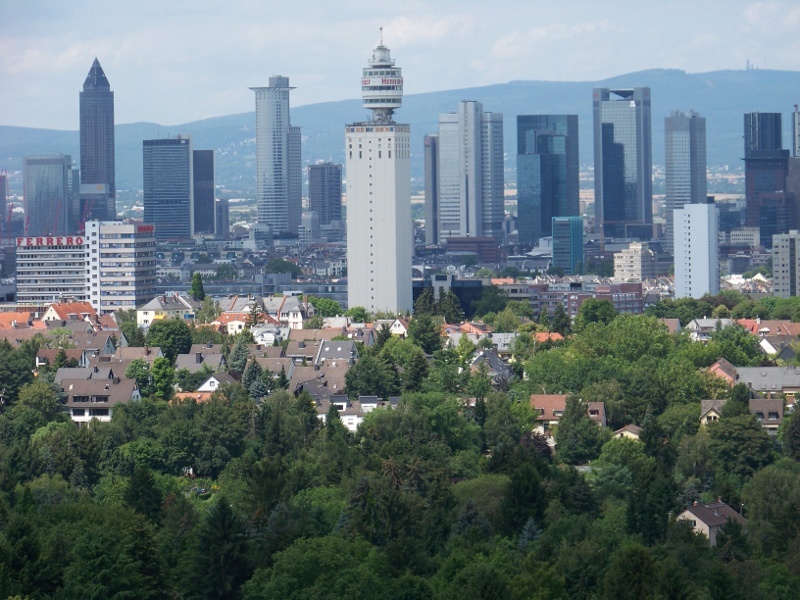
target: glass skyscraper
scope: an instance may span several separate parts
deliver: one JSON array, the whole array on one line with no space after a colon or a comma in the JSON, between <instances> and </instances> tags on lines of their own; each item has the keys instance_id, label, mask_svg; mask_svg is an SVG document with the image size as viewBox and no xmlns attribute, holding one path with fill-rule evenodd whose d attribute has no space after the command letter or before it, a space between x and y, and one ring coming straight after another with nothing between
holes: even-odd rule
<instances>
[{"instance_id":1,"label":"glass skyscraper","mask_svg":"<svg viewBox=\"0 0 800 600\"><path fill-rule=\"evenodd\" d=\"M579 166L578 143L578 115L518 115L517 120L517 143L518 232L520 243L531 244L536 243L540 237L552 235L552 218L558 216L577 216L579 212Z\"/></svg>"},{"instance_id":2,"label":"glass skyscraper","mask_svg":"<svg viewBox=\"0 0 800 600\"><path fill-rule=\"evenodd\" d=\"M637 237L647 239L652 238L652 156L650 87L622 89L594 88L593 93L594 158L595 204L595 231L606 237Z\"/></svg>"},{"instance_id":3,"label":"glass skyscraper","mask_svg":"<svg viewBox=\"0 0 800 600\"><path fill-rule=\"evenodd\" d=\"M80 222L93 219L116 219L115 154L114 119L114 94L99 61L95 58L79 96L80 128L80 183L84 186L81 190L80 211Z\"/></svg>"},{"instance_id":4,"label":"glass skyscraper","mask_svg":"<svg viewBox=\"0 0 800 600\"><path fill-rule=\"evenodd\" d=\"M191 237L193 219L193 157L191 140L183 135L176 138L148 140L143 140L143 170L144 222L155 225L155 234L157 239L183 239Z\"/></svg>"},{"instance_id":5,"label":"glass skyscraper","mask_svg":"<svg viewBox=\"0 0 800 600\"><path fill-rule=\"evenodd\" d=\"M192 234L215 234L215 189L214 166L214 155L213 150L194 150L192 154L193 160L193 173L194 221Z\"/></svg>"},{"instance_id":6,"label":"glass skyscraper","mask_svg":"<svg viewBox=\"0 0 800 600\"><path fill-rule=\"evenodd\" d=\"M309 210L318 213L320 225L327 225L334 221L341 221L342 205L342 165L332 163L321 163L309 166L308 178Z\"/></svg>"},{"instance_id":7,"label":"glass skyscraper","mask_svg":"<svg viewBox=\"0 0 800 600\"><path fill-rule=\"evenodd\" d=\"M706 120L693 110L688 113L673 111L671 115L665 118L665 145L666 225L664 239L664 249L672 255L673 250L674 210L679 209L686 204L698 204L706 202L707 193Z\"/></svg>"},{"instance_id":8,"label":"glass skyscraper","mask_svg":"<svg viewBox=\"0 0 800 600\"><path fill-rule=\"evenodd\" d=\"M76 180L77 171L72 171L72 159L70 155L57 154L53 155L27 156L23 158L24 208L25 213L24 230L25 236L39 236L68 235L74 233L74 216L73 205L76 200L75 196L78 186Z\"/></svg>"},{"instance_id":9,"label":"glass skyscraper","mask_svg":"<svg viewBox=\"0 0 800 600\"><path fill-rule=\"evenodd\" d=\"M581 269L584 258L583 235L583 219L579 216L552 217L553 255L553 267L562 269L565 275L578 274Z\"/></svg>"}]
</instances>

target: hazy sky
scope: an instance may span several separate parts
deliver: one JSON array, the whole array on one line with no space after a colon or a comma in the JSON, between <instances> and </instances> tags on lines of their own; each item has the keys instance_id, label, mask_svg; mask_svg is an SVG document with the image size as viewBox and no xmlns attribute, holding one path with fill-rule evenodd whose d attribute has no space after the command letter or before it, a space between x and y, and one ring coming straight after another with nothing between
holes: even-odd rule
<instances>
[{"instance_id":1,"label":"hazy sky","mask_svg":"<svg viewBox=\"0 0 800 600\"><path fill-rule=\"evenodd\" d=\"M744 0L399 0L381 3L358 0L144 0L120 2L113 0L0 0L0 124L67 129L78 128L78 93L94 58L98 57L115 92L116 123L143 121L174 125L204 118L253 110L254 98L249 86L267 85L270 74L290 76L293 105L359 97L359 75L384 27L384 42L403 71L406 93L462 88L516 80L593 80L650 68L677 68L692 72L744 68L747 60L762 69L800 70L800 2L793 0L748 1Z\"/></svg>"}]
</instances>

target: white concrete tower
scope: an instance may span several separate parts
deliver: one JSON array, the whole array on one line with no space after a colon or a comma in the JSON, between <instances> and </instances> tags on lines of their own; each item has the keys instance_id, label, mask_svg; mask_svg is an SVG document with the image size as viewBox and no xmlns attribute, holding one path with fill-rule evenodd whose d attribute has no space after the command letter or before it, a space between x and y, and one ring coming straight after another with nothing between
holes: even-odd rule
<instances>
[{"instance_id":1,"label":"white concrete tower","mask_svg":"<svg viewBox=\"0 0 800 600\"><path fill-rule=\"evenodd\" d=\"M277 75L269 77L269 87L250 87L256 95L257 222L267 224L275 236L285 232L295 236L300 222L302 195L300 139L300 128L291 126L290 119L289 97L291 89L288 77Z\"/></svg>"},{"instance_id":2,"label":"white concrete tower","mask_svg":"<svg viewBox=\"0 0 800 600\"><path fill-rule=\"evenodd\" d=\"M715 295L719 292L720 283L718 253L718 220L717 207L711 198L701 204L686 204L674 211L674 247L675 285L674 298L690 297L697 299L706 294Z\"/></svg>"},{"instance_id":3,"label":"white concrete tower","mask_svg":"<svg viewBox=\"0 0 800 600\"><path fill-rule=\"evenodd\" d=\"M349 124L345 127L346 159L348 289L348 307L362 306L371 312L384 311L408 311L412 309L412 275L413 235L410 205L410 126L393 122L393 111L401 106L403 83L401 69L395 66L381 38L381 43L373 52L372 58L363 70L361 83L364 106L372 111L371 120Z\"/></svg>"}]
</instances>

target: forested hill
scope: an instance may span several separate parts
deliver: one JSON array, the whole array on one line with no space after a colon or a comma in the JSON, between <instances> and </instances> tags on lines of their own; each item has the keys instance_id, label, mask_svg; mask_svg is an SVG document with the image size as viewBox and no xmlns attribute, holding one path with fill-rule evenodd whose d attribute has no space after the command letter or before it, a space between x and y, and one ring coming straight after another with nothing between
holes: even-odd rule
<instances>
[{"instance_id":1,"label":"forested hill","mask_svg":"<svg viewBox=\"0 0 800 600\"><path fill-rule=\"evenodd\" d=\"M766 70L726 71L692 74L676 70L657 69L622 75L601 81L579 82L518 81L482 87L407 95L395 118L412 125L412 176L422 177L422 142L425 134L436 132L438 114L454 111L458 102L465 99L481 101L487 111L503 113L505 118L505 147L508 168L514 169L516 150L516 114L565 113L580 115L580 161L592 163L592 87L652 87L653 158L656 164L663 164L663 119L673 110L696 110L708 120L708 164L739 166L742 154L743 114L747 112L782 112L784 116L784 146L788 147L791 128L790 114L800 97L800 72ZM182 133L193 134L195 148L214 148L217 152L217 175L219 183L237 189L254 188L254 113L245 113L168 126L149 123L121 124L117 126L117 182L121 189L141 189L141 140ZM302 127L304 160L312 163L321 160L344 161L343 125L367 117L358 99L293 107L292 122ZM0 168L19 170L23 155L49 152L70 153L78 160L78 132L44 130L0 126Z\"/></svg>"},{"instance_id":2,"label":"forested hill","mask_svg":"<svg viewBox=\"0 0 800 600\"><path fill-rule=\"evenodd\" d=\"M499 331L515 331L513 375L501 386L472 358L493 344L487 336L478 347L464 335L455 348L443 348L436 305L418 306L405 339L383 330L347 372L345 394L402 398L366 414L356 434L346 429L333 402L321 421L313 397L288 391L286 377L265 371L252 355L249 329L233 337L166 318L142 333L130 315L118 317L129 341L166 351L151 364L133 360L124 375L136 379L145 399L117 404L110 422L77 427L64 412L55 369L66 362L66 352L33 375L41 334L16 345L0 340L0 598L306 599L469 600L578 599L635 600L673 598L768 600L797 598L800 576L800 409L786 417L778 436L770 436L748 406L751 391L710 374L706 368L722 357L739 367L763 363L758 338L737 325L716 328L706 345L672 333L653 316L617 315L609 301L585 301L573 325L563 312L532 322L529 304L507 301L483 316ZM221 385L208 401L174 401L173 381L193 391L188 371L170 366L193 343L217 342L242 380ZM797 298L759 304L727 291L713 298L662 303L656 310L665 316L742 312L765 315L797 311ZM715 545L675 516L694 504L713 502L720 497L748 520L722 524ZM567 394L565 409L547 438L534 429L555 416L532 409L533 394ZM700 426L700 402L712 398L727 401L717 421ZM626 424L638 426L638 439L613 438L612 431ZM608 423L592 421L586 408L603 401Z\"/></svg>"}]
</instances>

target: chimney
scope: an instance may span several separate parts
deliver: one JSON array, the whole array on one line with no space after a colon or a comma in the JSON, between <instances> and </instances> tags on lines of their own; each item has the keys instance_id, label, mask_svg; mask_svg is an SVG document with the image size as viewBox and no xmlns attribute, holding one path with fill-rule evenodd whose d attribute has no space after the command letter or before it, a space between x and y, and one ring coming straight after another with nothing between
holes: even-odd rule
<instances>
[{"instance_id":1,"label":"chimney","mask_svg":"<svg viewBox=\"0 0 800 600\"><path fill-rule=\"evenodd\" d=\"M298 344L298 348L305 348L305 342L303 341L299 341Z\"/></svg>"},{"instance_id":2,"label":"chimney","mask_svg":"<svg viewBox=\"0 0 800 600\"><path fill-rule=\"evenodd\" d=\"M164 295L166 294L162 295L162 304L166 304L166 295Z\"/></svg>"},{"instance_id":3,"label":"chimney","mask_svg":"<svg viewBox=\"0 0 800 600\"><path fill-rule=\"evenodd\" d=\"M146 344L144 347L145 356L149 356L150 352L149 348Z\"/></svg>"},{"instance_id":4,"label":"chimney","mask_svg":"<svg viewBox=\"0 0 800 600\"><path fill-rule=\"evenodd\" d=\"M120 382L120 378L118 377L114 377L112 381L113 381L114 384L119 384Z\"/></svg>"},{"instance_id":5,"label":"chimney","mask_svg":"<svg viewBox=\"0 0 800 600\"><path fill-rule=\"evenodd\" d=\"M694 507L698 506L698 502L696 501L693 502L693 507Z\"/></svg>"},{"instance_id":6,"label":"chimney","mask_svg":"<svg viewBox=\"0 0 800 600\"><path fill-rule=\"evenodd\" d=\"M210 349L213 348L213 342L209 341L208 343L207 341L207 345L206 347Z\"/></svg>"},{"instance_id":7,"label":"chimney","mask_svg":"<svg viewBox=\"0 0 800 600\"><path fill-rule=\"evenodd\" d=\"M97 373L99 372L99 370L98 366L94 366L94 372Z\"/></svg>"},{"instance_id":8,"label":"chimney","mask_svg":"<svg viewBox=\"0 0 800 600\"><path fill-rule=\"evenodd\" d=\"M195 355L196 364L199 364L203 362L202 352L196 352Z\"/></svg>"}]
</instances>

